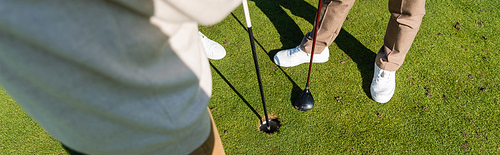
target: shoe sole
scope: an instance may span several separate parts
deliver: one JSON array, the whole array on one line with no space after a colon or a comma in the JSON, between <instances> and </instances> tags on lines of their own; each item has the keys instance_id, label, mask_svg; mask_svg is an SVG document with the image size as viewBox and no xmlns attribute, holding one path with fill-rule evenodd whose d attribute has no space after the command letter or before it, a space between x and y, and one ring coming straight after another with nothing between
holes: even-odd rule
<instances>
[{"instance_id":1,"label":"shoe sole","mask_svg":"<svg viewBox=\"0 0 500 155\"><path fill-rule=\"evenodd\" d=\"M275 58L274 62L275 60L275 64L277 64L282 67L292 67L297 66L304 63L308 63L311 61L302 61L296 64L292 65L280 65ZM328 59L324 60L316 61L313 61L313 63L324 63L328 61Z\"/></svg>"},{"instance_id":2,"label":"shoe sole","mask_svg":"<svg viewBox=\"0 0 500 155\"><path fill-rule=\"evenodd\" d=\"M276 54L273 59L274 63L278 65L278 66L285 67L292 67L297 66L304 63L309 63L310 61L310 56L309 59L297 62L297 63L290 65L284 65L280 63L279 63L278 59L276 59L277 54ZM327 56L328 55L326 59L314 59L318 57L316 57L313 59L313 63L324 63L328 61L329 59L329 48L327 47L321 52L324 53L322 52L327 52Z\"/></svg>"}]
</instances>

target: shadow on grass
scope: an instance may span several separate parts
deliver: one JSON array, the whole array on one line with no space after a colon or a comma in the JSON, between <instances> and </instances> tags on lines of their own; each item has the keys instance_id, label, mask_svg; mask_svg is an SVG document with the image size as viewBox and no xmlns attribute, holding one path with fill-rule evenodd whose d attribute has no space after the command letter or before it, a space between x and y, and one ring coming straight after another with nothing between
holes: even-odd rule
<instances>
[{"instance_id":1,"label":"shadow on grass","mask_svg":"<svg viewBox=\"0 0 500 155\"><path fill-rule=\"evenodd\" d=\"M281 50L295 47L300 44L304 35L301 29L283 8L288 9L293 15L298 16L308 21L309 23L313 24L315 16L316 8L303 0L271 0L273 1L265 0L253 0L255 4L270 20L280 35L280 40L283 46L278 49L272 50L267 53L272 62L275 54Z\"/></svg>"},{"instance_id":2,"label":"shadow on grass","mask_svg":"<svg viewBox=\"0 0 500 155\"><path fill-rule=\"evenodd\" d=\"M333 43L336 43L338 47L348 55L357 65L358 70L361 74L362 80L362 89L369 98L371 96L370 89L371 81L373 77L374 70L374 66L376 54L366 47L361 43L353 36L342 28L339 34Z\"/></svg>"},{"instance_id":3,"label":"shadow on grass","mask_svg":"<svg viewBox=\"0 0 500 155\"><path fill-rule=\"evenodd\" d=\"M290 16L287 12L289 12L294 15L302 18L313 24L315 16L316 8L303 0L253 0L255 4L269 19L273 24L276 29L280 35L280 40L282 44L281 49L286 49L295 47L300 44L304 35L300 28ZM278 52L273 50L268 55L272 58Z\"/></svg>"},{"instance_id":4,"label":"shadow on grass","mask_svg":"<svg viewBox=\"0 0 500 155\"><path fill-rule=\"evenodd\" d=\"M216 71L219 75L227 84L240 98L250 109L254 114L258 117L258 118L260 122L262 118L258 113L249 103L235 88L225 77L211 62L209 62L211 67Z\"/></svg>"}]
</instances>

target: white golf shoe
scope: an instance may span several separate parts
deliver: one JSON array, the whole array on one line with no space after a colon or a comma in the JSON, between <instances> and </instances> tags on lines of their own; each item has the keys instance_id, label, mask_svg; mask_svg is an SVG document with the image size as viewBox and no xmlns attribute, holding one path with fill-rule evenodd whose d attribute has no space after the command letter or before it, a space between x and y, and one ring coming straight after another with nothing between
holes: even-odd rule
<instances>
[{"instance_id":1,"label":"white golf shoe","mask_svg":"<svg viewBox=\"0 0 500 155\"><path fill-rule=\"evenodd\" d=\"M216 42L210 39L200 32L199 32L203 46L205 50L206 54L208 58L214 60L218 60L224 58L226 54L226 51L223 46Z\"/></svg>"},{"instance_id":2,"label":"white golf shoe","mask_svg":"<svg viewBox=\"0 0 500 155\"><path fill-rule=\"evenodd\" d=\"M370 89L371 95L373 100L380 103L385 103L389 101L392 97L395 91L395 72L397 71L387 71L383 70L380 68L375 64L374 75L371 85Z\"/></svg>"},{"instance_id":3,"label":"white golf shoe","mask_svg":"<svg viewBox=\"0 0 500 155\"><path fill-rule=\"evenodd\" d=\"M274 61L277 65L285 67L291 67L296 66L303 63L307 63L310 62L310 54L309 54L305 52L301 49L299 44L299 46L298 46L294 48L280 51L274 56ZM314 54L313 59L313 63L323 63L328 61L329 57L329 50L327 46L321 53L322 54Z\"/></svg>"}]
</instances>

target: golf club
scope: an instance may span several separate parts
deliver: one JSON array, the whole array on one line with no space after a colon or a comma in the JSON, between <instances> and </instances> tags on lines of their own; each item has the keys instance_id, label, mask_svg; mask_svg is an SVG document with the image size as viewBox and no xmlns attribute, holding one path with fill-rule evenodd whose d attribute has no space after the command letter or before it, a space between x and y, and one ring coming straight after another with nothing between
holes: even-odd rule
<instances>
[{"instance_id":1,"label":"golf club","mask_svg":"<svg viewBox=\"0 0 500 155\"><path fill-rule=\"evenodd\" d=\"M247 0L242 0L242 3L247 27L247 31L249 35L254 62L260 90L263 107L266 121L264 122L260 125L259 129L264 132L271 133L277 130L277 124L274 122L269 120L267 112L266 104L265 99L263 87L258 62L255 46L253 33L251 24L249 11L248 7ZM267 126L266 128L262 128L262 124Z\"/></svg>"},{"instance_id":2,"label":"golf club","mask_svg":"<svg viewBox=\"0 0 500 155\"><path fill-rule=\"evenodd\" d=\"M309 90L309 86L311 71L313 60L314 52L316 43L318 24L319 26L319 19L321 11L322 1L323 0L319 0L318 9L317 15L315 20L314 29L313 43L311 52L310 57L310 61L308 75L306 86L297 99L294 104L294 107L298 110L303 111L307 111L313 108L314 104L314 100L312 95L310 91Z\"/></svg>"}]
</instances>

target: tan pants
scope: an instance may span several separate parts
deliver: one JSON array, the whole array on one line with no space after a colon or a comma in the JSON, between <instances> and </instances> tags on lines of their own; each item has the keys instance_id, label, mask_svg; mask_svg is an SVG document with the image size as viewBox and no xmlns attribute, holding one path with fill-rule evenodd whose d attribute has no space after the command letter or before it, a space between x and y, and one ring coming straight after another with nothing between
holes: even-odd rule
<instances>
[{"instance_id":1,"label":"tan pants","mask_svg":"<svg viewBox=\"0 0 500 155\"><path fill-rule=\"evenodd\" d=\"M211 131L209 136L205 142L198 148L191 153L189 154L192 155L225 155L225 151L224 151L223 147L218 131L214 122L213 117L209 109L207 107L208 112L209 112L212 124L211 125Z\"/></svg>"},{"instance_id":2,"label":"tan pants","mask_svg":"<svg viewBox=\"0 0 500 155\"><path fill-rule=\"evenodd\" d=\"M389 71L396 71L403 63L406 55L418 31L423 17L425 13L425 0L389 0L389 11L391 15L386 31L384 39L384 44L376 56L376 64L382 69ZM338 35L341 29L343 23L353 5L355 0L323 0L318 28L315 54L321 53L325 47L330 46ZM312 46L314 32L314 28L313 31L306 34L304 37L300 46L305 52L310 53Z\"/></svg>"}]
</instances>

